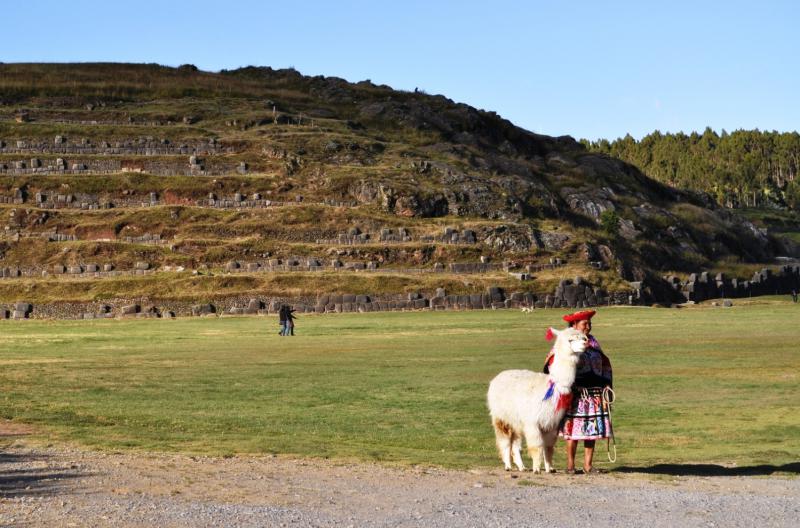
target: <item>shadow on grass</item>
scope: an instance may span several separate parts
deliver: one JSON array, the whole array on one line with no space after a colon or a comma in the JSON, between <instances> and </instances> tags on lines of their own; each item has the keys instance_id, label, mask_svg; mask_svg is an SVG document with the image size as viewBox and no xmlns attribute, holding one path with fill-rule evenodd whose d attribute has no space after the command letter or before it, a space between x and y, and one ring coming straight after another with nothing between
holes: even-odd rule
<instances>
[{"instance_id":1,"label":"shadow on grass","mask_svg":"<svg viewBox=\"0 0 800 528\"><path fill-rule=\"evenodd\" d=\"M651 466L636 467L630 466L623 466L612 469L611 472L654 474L681 476L755 476L770 475L778 473L800 474L800 461L781 465L770 465L766 464L760 465L736 467L728 467L712 464L658 464Z\"/></svg>"}]
</instances>

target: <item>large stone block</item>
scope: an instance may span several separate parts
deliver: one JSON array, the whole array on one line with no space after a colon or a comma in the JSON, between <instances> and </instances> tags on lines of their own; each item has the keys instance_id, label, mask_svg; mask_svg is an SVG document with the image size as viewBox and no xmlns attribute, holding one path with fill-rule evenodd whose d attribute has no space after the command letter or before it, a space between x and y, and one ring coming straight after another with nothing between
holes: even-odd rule
<instances>
[{"instance_id":1,"label":"large stone block","mask_svg":"<svg viewBox=\"0 0 800 528\"><path fill-rule=\"evenodd\" d=\"M537 300L537 299L536 295L530 292L525 292L523 296L523 300L526 304L531 305L533 305Z\"/></svg>"},{"instance_id":2,"label":"large stone block","mask_svg":"<svg viewBox=\"0 0 800 528\"><path fill-rule=\"evenodd\" d=\"M497 295L501 295L504 293L502 288L497 286L487 287L487 293L492 296Z\"/></svg>"},{"instance_id":3,"label":"large stone block","mask_svg":"<svg viewBox=\"0 0 800 528\"><path fill-rule=\"evenodd\" d=\"M120 314L123 315L132 315L140 312L140 307L138 304L137 304L122 306L120 309Z\"/></svg>"},{"instance_id":4,"label":"large stone block","mask_svg":"<svg viewBox=\"0 0 800 528\"><path fill-rule=\"evenodd\" d=\"M210 303L205 304L200 304L192 306L191 311L192 311L192 315L197 316L203 315L212 314L216 313L216 307Z\"/></svg>"}]
</instances>

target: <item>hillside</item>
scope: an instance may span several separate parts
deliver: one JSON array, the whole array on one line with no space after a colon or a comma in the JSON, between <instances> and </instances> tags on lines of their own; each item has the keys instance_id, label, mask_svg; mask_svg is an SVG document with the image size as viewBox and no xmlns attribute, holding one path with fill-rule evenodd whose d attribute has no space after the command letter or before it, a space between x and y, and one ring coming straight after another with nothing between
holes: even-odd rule
<instances>
[{"instance_id":1,"label":"hillside","mask_svg":"<svg viewBox=\"0 0 800 528\"><path fill-rule=\"evenodd\" d=\"M316 296L327 294L406 296L410 293L486 296L489 287L531 293L530 301L572 304L626 298L634 288L643 302L681 300L662 275L685 277L691 272L734 270L750 274L780 255L798 254L792 243L763 232L747 218L719 207L706 194L676 189L650 179L632 165L586 148L570 137L549 137L528 132L495 114L426 93L398 91L366 81L350 83L342 79L304 76L296 71L251 67L211 74L192 67L120 64L0 64L0 203L7 221L0 244L2 275L0 302L93 302L132 297L157 304L163 301L210 302L224 297L303 298L310 306ZM593 290L567 299L563 289L574 276L581 276ZM478 307L498 301L483 299Z\"/></svg>"}]
</instances>

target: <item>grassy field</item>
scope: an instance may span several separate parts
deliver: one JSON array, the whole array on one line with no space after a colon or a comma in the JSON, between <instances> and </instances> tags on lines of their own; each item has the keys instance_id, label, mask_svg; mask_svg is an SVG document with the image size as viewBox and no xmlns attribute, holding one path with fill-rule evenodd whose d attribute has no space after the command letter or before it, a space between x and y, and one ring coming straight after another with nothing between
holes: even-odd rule
<instances>
[{"instance_id":1,"label":"grassy field","mask_svg":"<svg viewBox=\"0 0 800 528\"><path fill-rule=\"evenodd\" d=\"M130 321L4 323L0 337L0 407L3 418L33 424L43 442L68 442L106 450L126 449L218 454L273 453L459 467L499 466L485 403L487 383L499 371L510 368L540 369L549 345L542 338L546 324L558 324L560 311L540 310L530 316L516 311L356 314L300 317L295 338L279 338L275 317ZM777 299L770 303L723 308L697 307L683 309L605 308L595 317L595 333L614 363L617 400L614 411L619 456L617 464L605 463L605 444L596 457L602 467L643 467L660 463L739 465L796 463L800 447L800 421L795 414L800 360L798 306ZM557 463L563 467L562 447L558 447Z\"/></svg>"}]
</instances>

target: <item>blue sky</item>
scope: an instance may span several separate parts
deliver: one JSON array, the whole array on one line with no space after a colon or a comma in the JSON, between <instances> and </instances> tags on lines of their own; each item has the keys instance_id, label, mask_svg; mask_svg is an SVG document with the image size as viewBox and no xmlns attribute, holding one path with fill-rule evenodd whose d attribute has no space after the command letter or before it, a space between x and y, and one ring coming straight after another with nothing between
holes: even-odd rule
<instances>
[{"instance_id":1,"label":"blue sky","mask_svg":"<svg viewBox=\"0 0 800 528\"><path fill-rule=\"evenodd\" d=\"M419 88L495 112L525 128L550 135L568 134L578 138L616 138L629 133L638 138L652 131L734 130L739 128L786 131L797 130L800 114L799 40L795 35L800 19L800 1L676 1L655 3L627 1L518 2L504 1L317 1L295 2L138 0L134 2L30 0L4 3L0 50L1 62L153 62L170 65L190 63L211 71L249 65L292 67L307 75L333 75L356 81L367 79L401 89Z\"/></svg>"}]
</instances>

